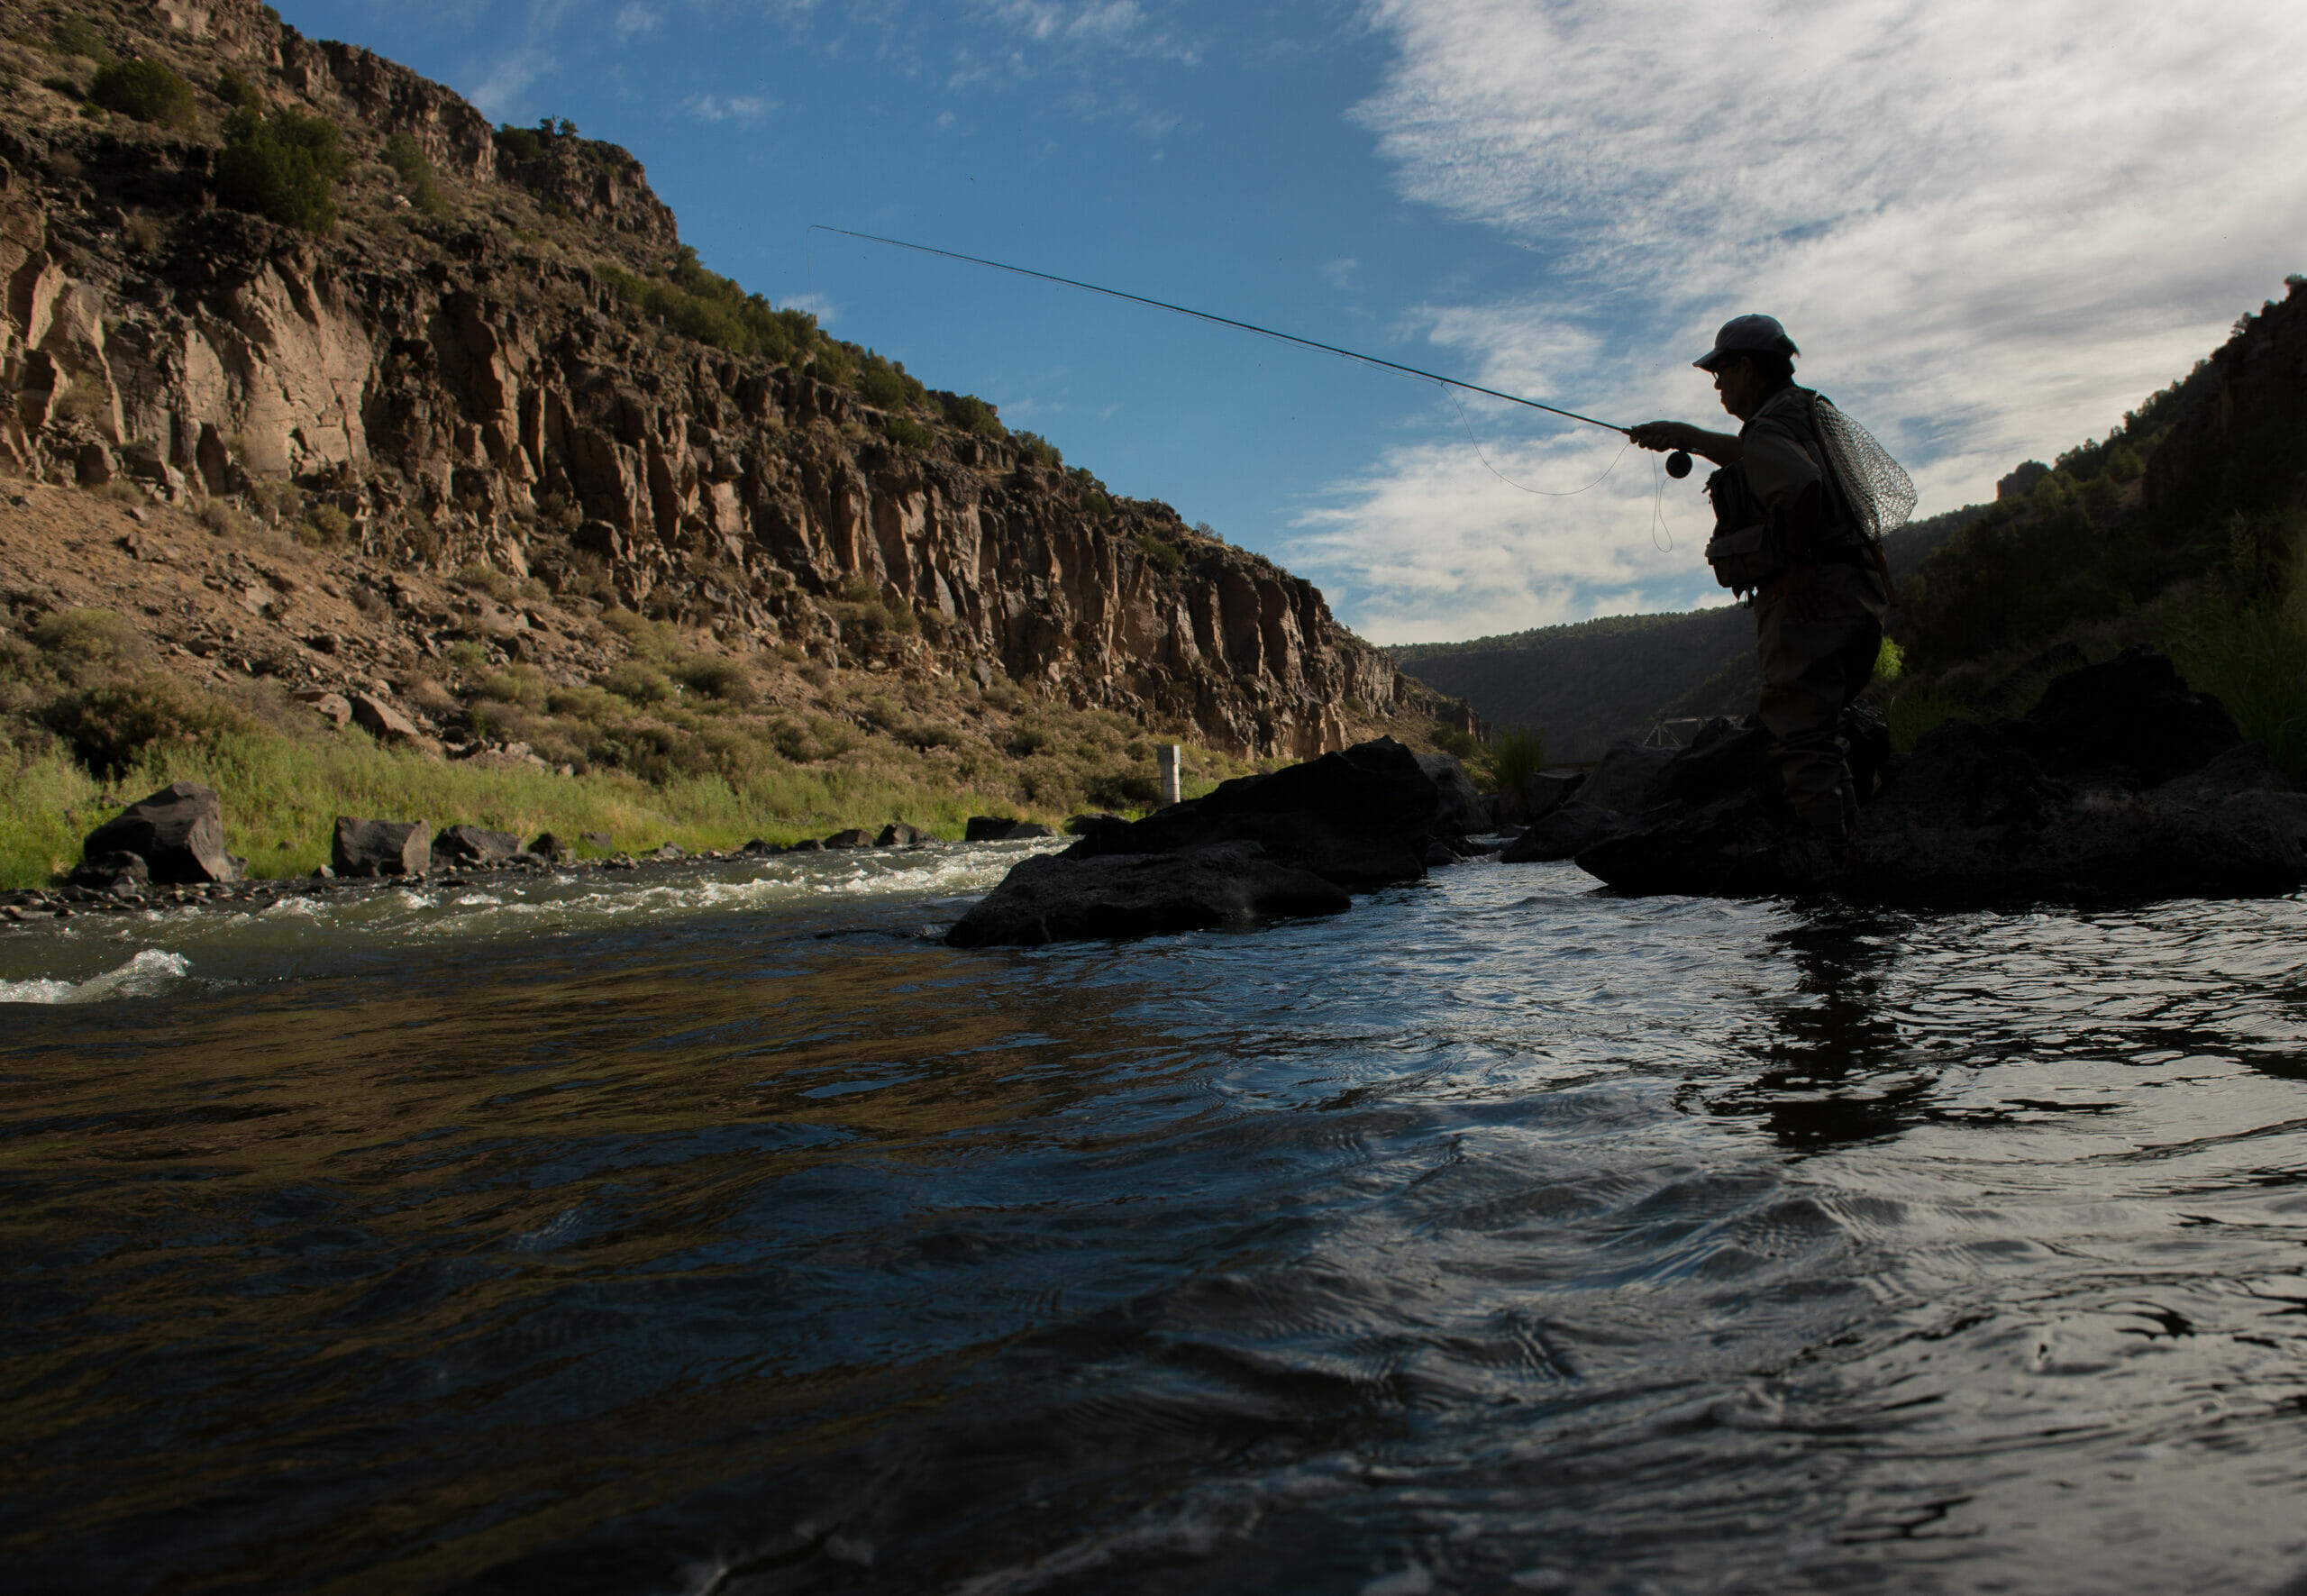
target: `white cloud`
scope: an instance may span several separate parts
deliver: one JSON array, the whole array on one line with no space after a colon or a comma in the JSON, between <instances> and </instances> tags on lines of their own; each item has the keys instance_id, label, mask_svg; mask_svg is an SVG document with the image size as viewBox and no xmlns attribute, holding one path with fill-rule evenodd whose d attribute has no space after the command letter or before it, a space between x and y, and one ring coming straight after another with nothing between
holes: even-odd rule
<instances>
[{"instance_id":1,"label":"white cloud","mask_svg":"<svg viewBox=\"0 0 2307 1596\"><path fill-rule=\"evenodd\" d=\"M1805 373L1872 425L1913 469L1929 510L1990 495L1994 475L2104 428L2218 342L2236 312L2264 298L2307 254L2307 177L2284 152L2307 149L2307 100L2287 64L2307 58L2307 7L2229 0L1761 0L1732 8L1652 0L1377 0L1369 18L1397 47L1381 89L1357 110L1406 196L1522 243L1545 263L1543 293L1434 312L1429 332L1498 385L1623 421L1663 412L1704 420L1712 397L1687 363L1730 314L1762 308L1782 316L1808 353ZM1411 562L1460 561L1410 586L1436 626L1459 604L1496 610L1491 533L1505 523L1448 454L1418 447L1350 484L1295 554L1349 592L1404 591L1389 536L1413 536ZM1564 592L1573 615L1645 591L1646 497L1576 519L1629 553L1628 569L1574 557L1575 535L1545 536L1523 552L1559 561L1564 580L1527 588L1528 625ZM1410 490L1485 529L1455 555L1436 552L1434 513L1410 514ZM1357 602L1357 619L1382 633L1391 600ZM1709 580L1686 549L1689 595Z\"/></svg>"},{"instance_id":2,"label":"white cloud","mask_svg":"<svg viewBox=\"0 0 2307 1596\"><path fill-rule=\"evenodd\" d=\"M614 21L615 30L621 39L652 32L660 25L661 19L657 13L637 0L632 0L616 12Z\"/></svg>"},{"instance_id":3,"label":"white cloud","mask_svg":"<svg viewBox=\"0 0 2307 1596\"><path fill-rule=\"evenodd\" d=\"M533 46L513 50L489 65L479 80L467 91L467 98L489 117L497 118L509 114L531 84L557 68L556 59L551 51Z\"/></svg>"},{"instance_id":4,"label":"white cloud","mask_svg":"<svg viewBox=\"0 0 2307 1596\"><path fill-rule=\"evenodd\" d=\"M775 108L776 102L759 96L722 96L707 94L690 96L684 104L684 108L698 120L716 123L725 122L753 123L761 120Z\"/></svg>"},{"instance_id":5,"label":"white cloud","mask_svg":"<svg viewBox=\"0 0 2307 1596\"><path fill-rule=\"evenodd\" d=\"M1356 258L1342 257L1324 263L1319 269L1321 274L1333 288L1343 291L1350 287L1359 262Z\"/></svg>"}]
</instances>

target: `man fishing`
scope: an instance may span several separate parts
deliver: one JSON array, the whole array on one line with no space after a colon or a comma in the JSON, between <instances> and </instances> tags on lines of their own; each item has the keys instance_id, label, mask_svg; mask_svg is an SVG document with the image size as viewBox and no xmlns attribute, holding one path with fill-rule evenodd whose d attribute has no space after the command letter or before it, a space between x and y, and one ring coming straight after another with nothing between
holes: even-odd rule
<instances>
[{"instance_id":1,"label":"man fishing","mask_svg":"<svg viewBox=\"0 0 2307 1596\"><path fill-rule=\"evenodd\" d=\"M1712 375L1723 408L1744 424L1736 434L1710 432L1687 424L1659 420L1628 429L1632 442L1654 452L1683 449L1719 466L1707 485L1718 524L1707 555L1723 586L1752 594L1763 687L1759 707L1790 807L1803 827L1829 844L1847 842L1856 819L1856 799L1838 723L1873 675L1890 595L1875 545L1835 472L1819 418L1824 401L1792 381L1796 344L1772 316L1746 314L1722 325L1711 351L1693 364Z\"/></svg>"}]
</instances>

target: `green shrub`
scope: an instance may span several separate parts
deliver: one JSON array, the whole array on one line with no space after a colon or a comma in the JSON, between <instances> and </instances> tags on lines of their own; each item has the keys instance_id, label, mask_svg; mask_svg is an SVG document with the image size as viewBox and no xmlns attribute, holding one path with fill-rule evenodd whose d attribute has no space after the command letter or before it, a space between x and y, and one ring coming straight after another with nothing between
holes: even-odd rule
<instances>
[{"instance_id":1,"label":"green shrub","mask_svg":"<svg viewBox=\"0 0 2307 1596\"><path fill-rule=\"evenodd\" d=\"M537 130L504 124L496 129L494 142L498 150L516 162L527 162L538 159L543 152L546 136Z\"/></svg>"},{"instance_id":2,"label":"green shrub","mask_svg":"<svg viewBox=\"0 0 2307 1596\"><path fill-rule=\"evenodd\" d=\"M514 594L513 583L506 574L487 564L477 561L468 561L459 568L453 579L469 588L484 592L501 601L509 599Z\"/></svg>"},{"instance_id":3,"label":"green shrub","mask_svg":"<svg viewBox=\"0 0 2307 1596\"><path fill-rule=\"evenodd\" d=\"M147 59L136 59L104 66L94 77L87 97L92 103L141 122L178 129L193 127L197 122L197 105L193 87L161 62Z\"/></svg>"},{"instance_id":4,"label":"green shrub","mask_svg":"<svg viewBox=\"0 0 2307 1596\"><path fill-rule=\"evenodd\" d=\"M428 215L446 214L451 207L437 187L433 167L417 141L406 132L397 132L388 140L383 157L400 179L403 192L414 208Z\"/></svg>"},{"instance_id":5,"label":"green shrub","mask_svg":"<svg viewBox=\"0 0 2307 1596\"><path fill-rule=\"evenodd\" d=\"M104 683L58 698L44 708L40 720L71 746L77 759L99 776L115 776L144 760L155 748L170 743L201 743L214 746L253 729L246 718L217 700L198 695L169 677L154 675L129 683Z\"/></svg>"},{"instance_id":6,"label":"green shrub","mask_svg":"<svg viewBox=\"0 0 2307 1596\"><path fill-rule=\"evenodd\" d=\"M808 362L807 373L819 380L837 387L850 387L856 381L856 364L836 345L827 342L819 346Z\"/></svg>"},{"instance_id":7,"label":"green shrub","mask_svg":"<svg viewBox=\"0 0 2307 1596\"><path fill-rule=\"evenodd\" d=\"M741 663L726 657L698 653L674 664L671 674L685 686L717 701L740 705L752 702L758 695L752 679Z\"/></svg>"},{"instance_id":8,"label":"green shrub","mask_svg":"<svg viewBox=\"0 0 2307 1596\"><path fill-rule=\"evenodd\" d=\"M1473 759L1480 752L1480 744L1469 732L1437 724L1432 734L1434 741L1438 747L1462 760Z\"/></svg>"},{"instance_id":9,"label":"green shrub","mask_svg":"<svg viewBox=\"0 0 2307 1596\"><path fill-rule=\"evenodd\" d=\"M926 391L923 385L905 372L902 363L888 361L869 350L860 362L856 386L861 396L875 406L892 412L926 400Z\"/></svg>"},{"instance_id":10,"label":"green shrub","mask_svg":"<svg viewBox=\"0 0 2307 1596\"><path fill-rule=\"evenodd\" d=\"M62 608L45 615L30 631L31 641L67 672L116 667L143 656L147 648L139 631L110 610L96 608Z\"/></svg>"},{"instance_id":11,"label":"green shrub","mask_svg":"<svg viewBox=\"0 0 2307 1596\"><path fill-rule=\"evenodd\" d=\"M2247 739L2266 743L2274 763L2296 785L2307 788L2307 631L2295 609L2290 616L2270 602L2236 607L2211 601L2202 606L2170 646L2174 662L2193 689L2218 697Z\"/></svg>"},{"instance_id":12,"label":"green shrub","mask_svg":"<svg viewBox=\"0 0 2307 1596\"><path fill-rule=\"evenodd\" d=\"M64 56L82 58L109 66L115 59L105 39L86 17L67 16L58 19L51 26L50 34L50 49Z\"/></svg>"},{"instance_id":13,"label":"green shrub","mask_svg":"<svg viewBox=\"0 0 2307 1596\"><path fill-rule=\"evenodd\" d=\"M671 698L676 692L672 683L663 672L639 661L628 660L618 664L597 679L598 685L638 706L654 705Z\"/></svg>"},{"instance_id":14,"label":"green shrub","mask_svg":"<svg viewBox=\"0 0 2307 1596\"><path fill-rule=\"evenodd\" d=\"M1136 545L1150 565L1163 574L1174 575L1182 570L1185 563L1183 553L1174 543L1151 534L1139 534L1135 540Z\"/></svg>"},{"instance_id":15,"label":"green shrub","mask_svg":"<svg viewBox=\"0 0 2307 1596\"><path fill-rule=\"evenodd\" d=\"M1500 729L1494 734L1489 752L1489 767L1501 798L1501 818L1518 821L1523 815L1527 800L1526 780L1546 767L1546 754L1543 731L1519 726Z\"/></svg>"},{"instance_id":16,"label":"green shrub","mask_svg":"<svg viewBox=\"0 0 2307 1596\"><path fill-rule=\"evenodd\" d=\"M311 506L297 533L298 540L311 546L329 546L342 542L351 526L351 517L334 505L321 503Z\"/></svg>"},{"instance_id":17,"label":"green shrub","mask_svg":"<svg viewBox=\"0 0 2307 1596\"><path fill-rule=\"evenodd\" d=\"M907 416L893 415L885 419L883 431L893 442L916 451L926 451L935 443L935 433L930 428Z\"/></svg>"},{"instance_id":18,"label":"green shrub","mask_svg":"<svg viewBox=\"0 0 2307 1596\"><path fill-rule=\"evenodd\" d=\"M336 217L335 183L348 167L338 129L325 119L283 109L267 115L249 109L236 113L227 124L225 143L214 161L218 199L230 207L263 215L277 223L323 235L333 231Z\"/></svg>"},{"instance_id":19,"label":"green shrub","mask_svg":"<svg viewBox=\"0 0 2307 1596\"><path fill-rule=\"evenodd\" d=\"M684 245L662 276L641 277L606 261L596 265L596 273L620 299L653 316L684 335L737 354L758 354L789 364L801 364L830 343L811 315L793 308L775 309L762 296L747 294L738 284L701 266L693 249Z\"/></svg>"},{"instance_id":20,"label":"green shrub","mask_svg":"<svg viewBox=\"0 0 2307 1596\"><path fill-rule=\"evenodd\" d=\"M1055 445L1036 433L1027 431L1018 431L1011 434L1012 439L1031 457L1053 470L1062 470L1063 465L1062 454Z\"/></svg>"},{"instance_id":21,"label":"green shrub","mask_svg":"<svg viewBox=\"0 0 2307 1596\"><path fill-rule=\"evenodd\" d=\"M256 83L236 68L228 67L220 71L213 90L219 100L238 109L261 110L266 103L261 90Z\"/></svg>"},{"instance_id":22,"label":"green shrub","mask_svg":"<svg viewBox=\"0 0 2307 1596\"><path fill-rule=\"evenodd\" d=\"M996 406L976 396L940 392L935 396L949 424L975 434L996 439L1008 435L999 419Z\"/></svg>"},{"instance_id":23,"label":"green shrub","mask_svg":"<svg viewBox=\"0 0 2307 1596\"><path fill-rule=\"evenodd\" d=\"M542 712L548 706L549 689L545 678L534 666L514 665L486 678L480 685L480 691L486 698Z\"/></svg>"},{"instance_id":24,"label":"green shrub","mask_svg":"<svg viewBox=\"0 0 2307 1596\"><path fill-rule=\"evenodd\" d=\"M1886 636L1882 640L1872 676L1874 681L1886 684L1898 681L1904 671L1904 652L1895 641Z\"/></svg>"}]
</instances>

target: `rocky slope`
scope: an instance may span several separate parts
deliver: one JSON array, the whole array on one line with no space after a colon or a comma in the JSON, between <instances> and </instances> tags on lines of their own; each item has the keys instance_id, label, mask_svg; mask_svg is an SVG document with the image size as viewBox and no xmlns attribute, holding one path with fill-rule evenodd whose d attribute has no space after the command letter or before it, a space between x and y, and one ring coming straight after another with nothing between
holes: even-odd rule
<instances>
[{"instance_id":1,"label":"rocky slope","mask_svg":"<svg viewBox=\"0 0 2307 1596\"><path fill-rule=\"evenodd\" d=\"M637 303L632 285L679 270L678 226L627 151L568 133L506 139L455 94L363 49L305 40L251 0L81 0L66 10L7 5L0 32L0 276L8 286L0 340L0 458L31 483L140 492L184 514L223 505L318 550L332 570L312 616L281 573L219 548L173 556L211 592L243 598L250 626L146 613L155 638L176 657L233 652L240 669L369 690L461 642L570 681L597 671L618 645L596 627L585 647L561 646L537 605L582 618L610 606L707 631L725 647L991 685L1005 677L1039 699L1113 710L1241 757L1312 758L1373 725L1483 733L1469 708L1425 689L1336 622L1315 587L1184 522L1166 504L1120 499L981 412L958 426L926 396L869 404L855 379L858 351L803 332L795 349L741 354L678 333ZM233 108L208 92L228 69L245 76L265 103L333 123L351 157L333 232L320 237L216 205L219 135ZM83 109L93 65L54 46L59 14L85 18L115 55L160 60L199 89L196 123L173 128ZM479 569L540 596L524 609L443 585ZM58 601L37 581L8 596L21 616ZM31 524L12 543L21 566L46 558ZM410 143L431 170L411 178Z\"/></svg>"}]
</instances>

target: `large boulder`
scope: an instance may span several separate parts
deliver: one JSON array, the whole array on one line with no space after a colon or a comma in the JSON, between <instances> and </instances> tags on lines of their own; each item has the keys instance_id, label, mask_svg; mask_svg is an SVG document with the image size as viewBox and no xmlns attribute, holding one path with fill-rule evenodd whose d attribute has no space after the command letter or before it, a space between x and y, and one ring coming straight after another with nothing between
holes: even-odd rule
<instances>
[{"instance_id":1,"label":"large boulder","mask_svg":"<svg viewBox=\"0 0 2307 1596\"><path fill-rule=\"evenodd\" d=\"M1140 936L1256 923L1275 917L1336 914L1351 907L1347 892L1318 876L1276 862L1254 842L1232 842L1181 853L1075 855L1078 851L1026 858L952 929L946 939L953 946L1032 945L1067 940Z\"/></svg>"},{"instance_id":2,"label":"large boulder","mask_svg":"<svg viewBox=\"0 0 2307 1596\"><path fill-rule=\"evenodd\" d=\"M418 741L422 735L417 726L391 705L372 693L356 691L351 695L351 715L353 721L369 733L380 743L403 743Z\"/></svg>"},{"instance_id":3,"label":"large boulder","mask_svg":"<svg viewBox=\"0 0 2307 1596\"><path fill-rule=\"evenodd\" d=\"M492 866L503 863L523 852L518 835L460 823L447 827L431 841L430 854L436 867Z\"/></svg>"},{"instance_id":4,"label":"large boulder","mask_svg":"<svg viewBox=\"0 0 2307 1596\"><path fill-rule=\"evenodd\" d=\"M93 861L121 853L141 858L150 880L160 884L190 884L242 880L246 862L226 853L219 796L211 789L197 782L178 781L154 792L92 832L84 842L84 860Z\"/></svg>"},{"instance_id":5,"label":"large boulder","mask_svg":"<svg viewBox=\"0 0 2307 1596\"><path fill-rule=\"evenodd\" d=\"M1675 757L1675 751L1622 741L1613 744L1591 773L1563 800L1536 816L1527 829L1500 853L1506 862L1547 862L1570 858L1600 841L1637 826L1637 817L1664 798L1668 769ZM1713 723L1697 741L1704 743L1720 723Z\"/></svg>"},{"instance_id":6,"label":"large boulder","mask_svg":"<svg viewBox=\"0 0 2307 1596\"><path fill-rule=\"evenodd\" d=\"M1081 839L1063 857L1080 859L1115 854L1175 854L1238 842L1256 843L1270 860L1359 892L1424 877L1428 849L1486 826L1486 816L1455 761L1438 765L1390 738L1381 738L1279 771L1228 780L1206 796L1167 807L1135 823L1104 816L1081 823Z\"/></svg>"},{"instance_id":7,"label":"large boulder","mask_svg":"<svg viewBox=\"0 0 2307 1596\"><path fill-rule=\"evenodd\" d=\"M1658 801L1577 852L1579 867L1624 892L1741 896L1830 889L1856 901L1941 907L2284 893L2307 881L2307 796L2293 792L2256 744L2248 745L2218 700L2189 691L2166 658L2136 648L2113 660L2058 677L2027 716L1988 724L1952 721L1924 736L1910 755L1892 760L1879 737L1860 738L1852 763L1866 803L1852 845L1831 850L1793 826L1775 789L1764 742L1755 729L1693 743L1659 779Z\"/></svg>"},{"instance_id":8,"label":"large boulder","mask_svg":"<svg viewBox=\"0 0 2307 1596\"><path fill-rule=\"evenodd\" d=\"M966 822L964 841L971 843L1044 838L1054 835L1051 827L1038 823L992 816L971 816Z\"/></svg>"},{"instance_id":9,"label":"large boulder","mask_svg":"<svg viewBox=\"0 0 2307 1596\"><path fill-rule=\"evenodd\" d=\"M398 823L339 816L335 820L332 849L332 867L338 877L367 877L423 874L430 863L432 834L426 822Z\"/></svg>"}]
</instances>

